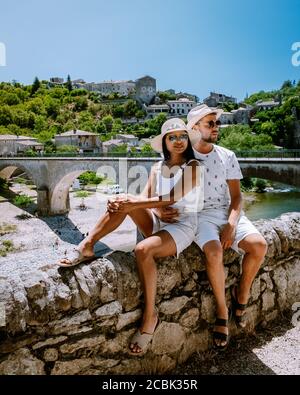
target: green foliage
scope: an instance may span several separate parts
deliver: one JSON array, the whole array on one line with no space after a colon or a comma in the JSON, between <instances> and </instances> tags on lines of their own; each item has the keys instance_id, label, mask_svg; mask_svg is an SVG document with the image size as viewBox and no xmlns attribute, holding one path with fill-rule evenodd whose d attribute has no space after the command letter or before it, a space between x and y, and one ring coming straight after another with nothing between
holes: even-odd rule
<instances>
[{"instance_id":1,"label":"green foliage","mask_svg":"<svg viewBox=\"0 0 300 395\"><path fill-rule=\"evenodd\" d=\"M75 193L75 197L81 198L85 198L91 195L90 194L88 191L78 191Z\"/></svg>"},{"instance_id":2,"label":"green foliage","mask_svg":"<svg viewBox=\"0 0 300 395\"><path fill-rule=\"evenodd\" d=\"M10 240L4 240L3 239L2 244L0 247L0 256L4 257L7 256L8 251L9 252L13 252L15 250L13 242Z\"/></svg>"},{"instance_id":3,"label":"green foliage","mask_svg":"<svg viewBox=\"0 0 300 395\"><path fill-rule=\"evenodd\" d=\"M13 200L13 204L19 207L25 208L26 207L33 203L33 199L29 196L24 194L16 196Z\"/></svg>"},{"instance_id":4,"label":"green foliage","mask_svg":"<svg viewBox=\"0 0 300 395\"><path fill-rule=\"evenodd\" d=\"M33 84L31 88L31 96L32 96L37 92L40 87L40 82L38 78L36 76L33 83Z\"/></svg>"},{"instance_id":5,"label":"green foliage","mask_svg":"<svg viewBox=\"0 0 300 395\"><path fill-rule=\"evenodd\" d=\"M8 189L8 184L6 180L0 177L0 191L4 191Z\"/></svg>"},{"instance_id":6,"label":"green foliage","mask_svg":"<svg viewBox=\"0 0 300 395\"><path fill-rule=\"evenodd\" d=\"M254 184L254 179L249 177L244 177L241 181L241 189L243 192L248 191L249 191L253 188L255 183Z\"/></svg>"},{"instance_id":7,"label":"green foliage","mask_svg":"<svg viewBox=\"0 0 300 395\"><path fill-rule=\"evenodd\" d=\"M62 145L58 147L57 148L57 152L59 152L64 153L62 152L71 153L77 153L78 147L70 145Z\"/></svg>"},{"instance_id":8,"label":"green foliage","mask_svg":"<svg viewBox=\"0 0 300 395\"><path fill-rule=\"evenodd\" d=\"M141 153L145 154L146 153L152 154L155 153L155 152L151 146L150 144L146 144L142 146L141 149Z\"/></svg>"},{"instance_id":9,"label":"green foliage","mask_svg":"<svg viewBox=\"0 0 300 395\"><path fill-rule=\"evenodd\" d=\"M176 95L174 94L168 93L170 92L160 91L162 92L158 92L157 95L160 99L161 103L165 103L169 100L176 100Z\"/></svg>"},{"instance_id":10,"label":"green foliage","mask_svg":"<svg viewBox=\"0 0 300 395\"><path fill-rule=\"evenodd\" d=\"M110 115L108 115L103 118L102 119L103 124L105 125L105 129L107 133L111 133L112 132L113 122L113 117Z\"/></svg>"},{"instance_id":11,"label":"green foliage","mask_svg":"<svg viewBox=\"0 0 300 395\"><path fill-rule=\"evenodd\" d=\"M113 147L111 151L112 153L116 153L121 154L127 153L127 144L122 144L116 147Z\"/></svg>"},{"instance_id":12,"label":"green foliage","mask_svg":"<svg viewBox=\"0 0 300 395\"><path fill-rule=\"evenodd\" d=\"M267 187L267 181L263 179L258 179L260 178L256 179L255 184L255 191L259 193L265 192L265 188Z\"/></svg>"},{"instance_id":13,"label":"green foliage","mask_svg":"<svg viewBox=\"0 0 300 395\"><path fill-rule=\"evenodd\" d=\"M290 80L286 80L282 85L281 89L290 88L293 86L291 81Z\"/></svg>"},{"instance_id":14,"label":"green foliage","mask_svg":"<svg viewBox=\"0 0 300 395\"><path fill-rule=\"evenodd\" d=\"M81 183L85 185L90 184L98 185L100 183L104 180L104 177L98 176L97 176L96 172L88 171L83 173L77 178L81 181Z\"/></svg>"},{"instance_id":15,"label":"green foliage","mask_svg":"<svg viewBox=\"0 0 300 395\"><path fill-rule=\"evenodd\" d=\"M250 150L275 150L272 140L271 136L262 133L258 135L253 134L249 126L241 125L233 125L222 129L220 135L220 139L219 144L224 147L228 148L235 151Z\"/></svg>"},{"instance_id":16,"label":"green foliage","mask_svg":"<svg viewBox=\"0 0 300 395\"><path fill-rule=\"evenodd\" d=\"M66 88L67 88L70 93L72 90L73 89L70 75L67 76Z\"/></svg>"}]
</instances>

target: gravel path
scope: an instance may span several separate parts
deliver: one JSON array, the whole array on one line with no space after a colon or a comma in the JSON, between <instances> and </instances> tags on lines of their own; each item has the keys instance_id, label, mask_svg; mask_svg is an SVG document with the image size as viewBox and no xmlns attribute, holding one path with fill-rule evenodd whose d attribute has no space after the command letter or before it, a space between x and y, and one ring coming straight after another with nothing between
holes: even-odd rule
<instances>
[{"instance_id":1,"label":"gravel path","mask_svg":"<svg viewBox=\"0 0 300 395\"><path fill-rule=\"evenodd\" d=\"M176 368L171 374L202 375L300 375L300 322L296 328L291 323L291 317L284 317L272 323L266 328L259 328L256 333L242 338L236 338L232 339L229 346L225 352L219 353L213 350L203 353L196 353L183 365Z\"/></svg>"},{"instance_id":2,"label":"gravel path","mask_svg":"<svg viewBox=\"0 0 300 395\"><path fill-rule=\"evenodd\" d=\"M79 206L81 202L82 198L76 198L73 193L70 193L70 205L71 209L68 216L58 216L39 218L32 215L35 205L28 209L29 213L15 206L8 201L0 200L0 209L1 215L0 224L6 223L11 224L15 224L17 228L16 232L0 236L0 243L5 240L9 240L13 242L15 249L14 253L8 253L6 257L0 257L0 274L4 274L11 271L22 271L37 268L54 263L59 259L65 256L69 250L73 249L83 238L104 212L106 208L107 195L91 193L93 194L83 200L88 210L80 211ZM103 254L108 253L114 250L131 251L136 243L136 227L129 217L127 218L119 228L96 244L96 251L102 250ZM33 191L28 191L22 184L22 191L29 195ZM21 219L17 216L24 214L28 214L28 219Z\"/></svg>"}]
</instances>

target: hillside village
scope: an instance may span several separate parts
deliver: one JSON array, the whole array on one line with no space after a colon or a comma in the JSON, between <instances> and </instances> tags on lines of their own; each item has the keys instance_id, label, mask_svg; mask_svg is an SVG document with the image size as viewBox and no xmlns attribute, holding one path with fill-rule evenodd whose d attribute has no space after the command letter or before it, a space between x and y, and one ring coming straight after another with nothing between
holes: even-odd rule
<instances>
[{"instance_id":1,"label":"hillside village","mask_svg":"<svg viewBox=\"0 0 300 395\"><path fill-rule=\"evenodd\" d=\"M151 152L150 140L159 132L161 124L169 117L179 117L185 120L189 111L198 104L204 103L211 107L222 108L224 111L220 118L223 130L228 129L223 135L225 144L229 145L233 133L251 137L257 147L267 149L279 147L290 148L300 147L300 106L299 95L293 95L300 92L299 84L286 81L278 92L261 92L239 103L236 98L222 93L213 92L201 101L194 93L176 92L172 89L158 92L156 79L150 76L145 76L134 80L120 81L86 82L82 79L72 80L69 75L66 80L59 77L52 77L47 81L40 81L36 78L32 86L23 86L17 82L0 84L0 156L25 155L41 155L48 153L98 154ZM288 114L287 123L278 124L277 120L284 112Z\"/></svg>"}]
</instances>

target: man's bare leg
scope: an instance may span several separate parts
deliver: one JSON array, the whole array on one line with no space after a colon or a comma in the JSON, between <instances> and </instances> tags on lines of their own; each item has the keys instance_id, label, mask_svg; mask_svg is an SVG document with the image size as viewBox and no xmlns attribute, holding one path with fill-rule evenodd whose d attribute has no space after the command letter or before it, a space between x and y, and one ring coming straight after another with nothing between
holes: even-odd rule
<instances>
[{"instance_id":1,"label":"man's bare leg","mask_svg":"<svg viewBox=\"0 0 300 395\"><path fill-rule=\"evenodd\" d=\"M241 248L245 251L245 254L242 263L242 272L241 279L239 285L237 289L237 301L241 304L247 304L249 298L251 287L255 277L259 270L266 254L267 250L267 244L265 240L261 235L257 234L251 234L243 239L238 245ZM244 311L236 310L236 315L241 317L244 313Z\"/></svg>"},{"instance_id":2,"label":"man's bare leg","mask_svg":"<svg viewBox=\"0 0 300 395\"><path fill-rule=\"evenodd\" d=\"M216 314L218 318L228 319L228 310L226 305L225 290L225 275L223 261L223 250L220 241L216 240L213 240L208 242L203 246L203 250L206 257L206 267L207 275L213 291L216 301ZM215 326L216 331L224 333L228 335L228 328L221 326ZM227 342L216 338L217 345L225 346Z\"/></svg>"}]
</instances>

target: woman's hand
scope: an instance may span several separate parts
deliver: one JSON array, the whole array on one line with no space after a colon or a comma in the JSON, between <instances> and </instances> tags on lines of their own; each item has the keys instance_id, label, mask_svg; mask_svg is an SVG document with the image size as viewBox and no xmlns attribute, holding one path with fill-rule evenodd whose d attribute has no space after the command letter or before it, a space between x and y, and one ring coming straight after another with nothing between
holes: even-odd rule
<instances>
[{"instance_id":1,"label":"woman's hand","mask_svg":"<svg viewBox=\"0 0 300 395\"><path fill-rule=\"evenodd\" d=\"M126 195L121 195L114 198L108 200L107 204L107 208L109 212L120 212L127 213L135 209L135 203L139 202L141 200L136 196L128 194L124 194Z\"/></svg>"}]
</instances>

